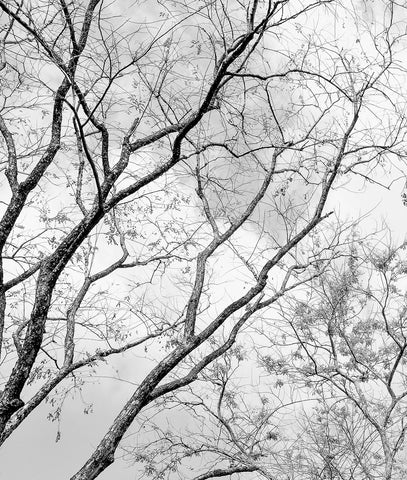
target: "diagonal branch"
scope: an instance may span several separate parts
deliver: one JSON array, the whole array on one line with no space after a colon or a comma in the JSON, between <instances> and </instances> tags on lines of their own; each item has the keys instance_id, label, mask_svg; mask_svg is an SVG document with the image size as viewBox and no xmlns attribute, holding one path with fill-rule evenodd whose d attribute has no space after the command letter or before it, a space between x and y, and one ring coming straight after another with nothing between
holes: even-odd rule
<instances>
[{"instance_id":1,"label":"diagonal branch","mask_svg":"<svg viewBox=\"0 0 407 480\"><path fill-rule=\"evenodd\" d=\"M12 135L6 124L2 115L0 113L0 130L6 143L7 148L8 152L8 166L5 173L9 183L11 189L14 194L18 188L17 169L17 157L15 143Z\"/></svg>"},{"instance_id":2,"label":"diagonal branch","mask_svg":"<svg viewBox=\"0 0 407 480\"><path fill-rule=\"evenodd\" d=\"M193 480L204 480L221 477L230 476L236 473L254 472L259 469L255 466L244 466L238 465L240 466L233 466L228 468L222 469L215 469L208 472L200 475L194 478Z\"/></svg>"}]
</instances>

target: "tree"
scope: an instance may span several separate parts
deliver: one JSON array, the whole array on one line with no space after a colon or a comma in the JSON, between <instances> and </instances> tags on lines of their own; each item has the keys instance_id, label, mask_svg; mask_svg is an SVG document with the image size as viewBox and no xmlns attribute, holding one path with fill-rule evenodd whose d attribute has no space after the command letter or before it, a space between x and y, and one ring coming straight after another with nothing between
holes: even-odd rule
<instances>
[{"instance_id":1,"label":"tree","mask_svg":"<svg viewBox=\"0 0 407 480\"><path fill-rule=\"evenodd\" d=\"M291 346L295 341L299 347L285 357L284 369L296 376L299 371L304 383L317 393L318 404L314 415L310 415L306 425L307 436L314 438L311 442L305 437L304 445L316 446L320 460L308 450L307 458L311 459L316 478L325 478L322 473L330 474L327 478L384 478L388 480L406 477L404 454L406 400L405 351L407 347L405 332L406 295L405 286L406 265L405 254L405 243L398 247L390 246L380 247L377 240L372 244L352 245L348 259L340 267L318 278L305 301L294 301L292 311L283 309L283 316L285 320L284 335L291 329ZM297 377L296 384L301 385L301 380Z\"/></svg>"},{"instance_id":2,"label":"tree","mask_svg":"<svg viewBox=\"0 0 407 480\"><path fill-rule=\"evenodd\" d=\"M264 371L257 371L250 350L239 344L232 348L220 359L212 364L201 376L194 388L181 389L153 404L140 416L132 433L126 439L122 447L129 462L144 465L139 477L154 478L191 478L198 480L236 475L273 480L277 478L304 478L305 469L301 467L302 459L297 437L300 425L295 425L295 417L301 411L298 407L308 402L304 393L295 389L295 385L285 385L279 380L268 381ZM141 439L135 443L134 437ZM314 406L316 401L311 399Z\"/></svg>"},{"instance_id":3,"label":"tree","mask_svg":"<svg viewBox=\"0 0 407 480\"><path fill-rule=\"evenodd\" d=\"M153 404L139 420L135 433L128 438L123 448L131 462L144 464L144 476L154 478L191 478L200 480L238 474L268 479L351 480L383 478L393 480L405 478L406 389L405 280L406 275L405 242L398 247L390 246L386 238L380 247L376 237L374 242L360 239L354 232L349 236L350 244L347 256L345 251L306 287L306 299L300 300L298 294L289 302L286 295L272 306L273 311L264 316L261 332L251 332L251 338L257 338L253 349L238 344L203 372L194 388L181 389ZM266 372L256 371L256 354ZM270 340L268 344L255 336L260 333ZM132 443L133 436L143 437L143 442ZM175 421L168 420L168 410ZM185 425L179 423L184 417Z\"/></svg>"},{"instance_id":4,"label":"tree","mask_svg":"<svg viewBox=\"0 0 407 480\"><path fill-rule=\"evenodd\" d=\"M316 244L316 231L325 228L330 211L326 209L329 192L354 174L374 181L372 170L404 156L403 90L399 88L398 42L404 31L394 20L395 3L383 3L383 17L374 33L370 26L354 22L360 57L339 44L332 30L311 34L308 25L333 23L337 15L352 15L335 0L226 2L209 1L136 4L117 18L114 8L98 0L25 3L0 1L3 16L1 49L2 89L5 94L1 108L3 186L0 231L1 262L0 341L5 380L0 401L0 443L4 442L37 406L88 368L97 369L102 360L137 349L154 351L155 362L117 416L91 457L72 479L94 479L111 464L120 441L135 418L149 403L193 382L211 364L233 346L239 332L282 296L321 275L342 241L340 225Z\"/></svg>"}]
</instances>

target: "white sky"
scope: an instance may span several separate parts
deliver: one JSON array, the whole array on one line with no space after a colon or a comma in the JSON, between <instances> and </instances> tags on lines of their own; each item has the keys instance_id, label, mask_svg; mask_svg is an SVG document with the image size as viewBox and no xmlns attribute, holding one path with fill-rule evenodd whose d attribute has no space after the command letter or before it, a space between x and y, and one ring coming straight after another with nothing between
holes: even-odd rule
<instances>
[{"instance_id":1,"label":"white sky","mask_svg":"<svg viewBox=\"0 0 407 480\"><path fill-rule=\"evenodd\" d=\"M112 380L84 387L83 396L85 400L90 402L96 398L93 413L86 415L82 414L84 406L76 397L74 401L68 398L65 403L61 423L62 438L59 442L55 443L57 424L43 420L49 410L46 404L34 411L13 434L0 451L0 480L47 480L64 479L75 473L87 459L114 418L134 389L134 384ZM380 229L385 220L395 239L403 240L407 233L407 207L403 207L400 195L404 185L404 178L395 181L389 191L372 184L363 185L358 180L348 186L348 190L341 189L331 193L327 210L331 206L341 213L341 217L355 220L370 210L369 218L363 220L363 229ZM99 477L102 480L132 480L138 478L136 468L129 468L118 460ZM123 378L136 382L138 378L132 378L134 370L125 360L132 357L131 353L124 357L118 356L115 362L122 372ZM141 363L139 359L133 358L138 364L137 374L140 378L147 365ZM384 183L389 183L389 179L383 178ZM396 171L394 178L400 176ZM367 9L367 16L372 13ZM110 375L108 368L105 375Z\"/></svg>"}]
</instances>

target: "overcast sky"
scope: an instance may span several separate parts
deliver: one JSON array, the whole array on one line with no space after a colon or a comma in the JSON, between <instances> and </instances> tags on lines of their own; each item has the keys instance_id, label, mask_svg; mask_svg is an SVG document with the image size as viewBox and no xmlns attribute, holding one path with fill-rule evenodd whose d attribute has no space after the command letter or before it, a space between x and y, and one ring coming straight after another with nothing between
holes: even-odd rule
<instances>
[{"instance_id":1,"label":"overcast sky","mask_svg":"<svg viewBox=\"0 0 407 480\"><path fill-rule=\"evenodd\" d=\"M123 382L116 379L91 382L82 389L83 403L77 394L74 400L68 396L65 402L61 419L61 439L55 442L58 428L57 422L43 421L51 409L45 403L30 415L12 435L0 450L0 480L55 480L68 478L77 471L88 458L125 402L133 391L137 381L147 369L148 365L140 363L140 359L129 353L125 356L116 356L115 366L120 368ZM368 212L370 216L361 223L366 231L380 229L385 221L396 240L403 240L407 233L407 207L403 206L401 196L405 181L399 172L394 172L391 177L383 177L383 182L389 184L394 180L389 190L357 180L348 184L346 189L340 189L331 193L327 209L334 208L344 218L355 220ZM119 459L98 478L102 480L132 480L138 478L137 467L130 467ZM93 403L92 399L96 399L92 412L84 416L83 411L87 404ZM114 376L114 371L106 368L105 376ZM366 11L366 15L374 15L370 6ZM137 361L137 372L132 366ZM116 457L120 456L119 450Z\"/></svg>"}]
</instances>

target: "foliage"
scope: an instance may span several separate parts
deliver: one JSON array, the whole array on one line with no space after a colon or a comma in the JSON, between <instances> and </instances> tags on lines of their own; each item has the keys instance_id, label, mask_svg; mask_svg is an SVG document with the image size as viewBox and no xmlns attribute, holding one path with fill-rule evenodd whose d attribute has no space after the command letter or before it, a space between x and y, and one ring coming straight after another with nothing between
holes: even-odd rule
<instances>
[{"instance_id":1,"label":"foliage","mask_svg":"<svg viewBox=\"0 0 407 480\"><path fill-rule=\"evenodd\" d=\"M49 418L58 419L67 392L79 393L87 374L96 379L118 355L139 375L136 387L88 460L72 479L95 479L109 466L124 435L146 407L178 397L187 409L190 398L202 395L198 380L207 379L229 416L223 421L234 423L232 404L240 397L212 382L227 379L229 354L240 362L236 344L239 335L255 344L259 353L265 346L265 312L278 302L282 317L290 312L284 328L298 346L288 361L278 358L276 324L271 326L272 347L261 359L272 375L288 374L301 385L322 389L329 384L360 404L370 383L385 379L384 391L392 397L393 382L399 385L405 344L398 278L406 269L403 261L395 268L396 250L374 257L372 265L386 286L387 300L370 285L359 291L360 266L351 254L348 267L333 273L347 244L351 225L340 218L334 196L350 182L359 181L387 186L381 178L392 168L404 169L406 120L404 115L405 95L400 81L405 27L398 19L404 8L391 0L380 2L376 21L372 23L366 2L356 2L353 10L339 0L220 1L107 3L97 0L19 2L0 0L1 19L0 66L3 97L0 107L1 156L0 251L0 358L3 382L0 400L0 443L13 440L12 433L46 399L56 408ZM269 415L265 404L234 427L267 436L245 451L250 439L234 442L241 468L260 468L255 456L276 440L262 419ZM402 441L401 431L390 438L393 416L403 404L397 400L380 427L386 468ZM382 407L380 398L361 413L370 424ZM368 322L366 310L376 304L374 323ZM148 474L159 475L150 460ZM135 368L133 354L144 359ZM305 303L303 292L309 287L310 297ZM359 383L346 377L365 376ZM386 321L380 307L393 317ZM176 470L177 458L168 464Z\"/></svg>"}]
</instances>

